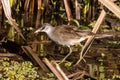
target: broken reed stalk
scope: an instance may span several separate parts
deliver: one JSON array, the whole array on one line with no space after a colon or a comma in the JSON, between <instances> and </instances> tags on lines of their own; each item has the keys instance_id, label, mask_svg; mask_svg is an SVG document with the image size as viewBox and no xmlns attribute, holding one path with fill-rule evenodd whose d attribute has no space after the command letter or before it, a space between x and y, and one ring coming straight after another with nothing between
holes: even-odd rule
<instances>
[{"instance_id":1,"label":"broken reed stalk","mask_svg":"<svg viewBox=\"0 0 120 80\"><path fill-rule=\"evenodd\" d=\"M33 59L33 62L37 63L42 69L44 72L49 72L49 70L42 61L37 55L38 54L34 53L34 51L30 48L32 47L26 46L22 46L23 51L31 58L32 61Z\"/></svg>"},{"instance_id":2,"label":"broken reed stalk","mask_svg":"<svg viewBox=\"0 0 120 80\"><path fill-rule=\"evenodd\" d=\"M80 20L80 3L79 5L78 0L75 0L75 7L76 19L79 20Z\"/></svg>"},{"instance_id":3,"label":"broken reed stalk","mask_svg":"<svg viewBox=\"0 0 120 80\"><path fill-rule=\"evenodd\" d=\"M79 55L81 56L82 55L84 57L89 49L94 39L95 35L94 35L90 37L89 37L84 46L83 46L81 51ZM102 10L100 15L92 31L92 32L96 34L96 33L98 30L106 14L104 10ZM79 59L76 64L77 64L83 59Z\"/></svg>"},{"instance_id":4,"label":"broken reed stalk","mask_svg":"<svg viewBox=\"0 0 120 80\"><path fill-rule=\"evenodd\" d=\"M112 2L115 0L97 0L100 2L106 7L119 18L120 18L120 7L118 6L114 3Z\"/></svg>"},{"instance_id":5,"label":"broken reed stalk","mask_svg":"<svg viewBox=\"0 0 120 80\"><path fill-rule=\"evenodd\" d=\"M20 35L25 42L26 40L21 31L19 27L18 26L18 25L14 19L12 18L11 11L10 4L9 0L1 0L1 1L5 15L8 20L10 23Z\"/></svg>"},{"instance_id":6,"label":"broken reed stalk","mask_svg":"<svg viewBox=\"0 0 120 80\"><path fill-rule=\"evenodd\" d=\"M42 0L38 0L38 6L37 10L38 8L37 16L36 20L35 27L38 28L40 24L40 20L42 13L41 8L42 10Z\"/></svg>"},{"instance_id":7,"label":"broken reed stalk","mask_svg":"<svg viewBox=\"0 0 120 80\"><path fill-rule=\"evenodd\" d=\"M64 73L62 71L62 74L57 70L55 66L52 66L54 65L50 63L47 59L48 58L44 58L43 61L50 69L56 76L59 80L70 80L64 75L65 76L61 75ZM58 66L57 65L57 67L58 67ZM59 69L60 69L60 68L59 67Z\"/></svg>"},{"instance_id":8,"label":"broken reed stalk","mask_svg":"<svg viewBox=\"0 0 120 80\"><path fill-rule=\"evenodd\" d=\"M68 0L63 0L64 2L66 13L67 13L68 21L71 21L72 19L72 15L68 2Z\"/></svg>"},{"instance_id":9,"label":"broken reed stalk","mask_svg":"<svg viewBox=\"0 0 120 80\"><path fill-rule=\"evenodd\" d=\"M99 2L100 2L104 5L115 14L120 18L120 14L119 16L120 12L120 9L117 5L113 3L114 0L109 1L111 0L99 0ZM103 10L102 10L100 15L95 25L94 26L93 30L91 31L96 34L103 20L106 15L106 12ZM84 46L83 47L80 53L80 56L83 55L83 58L89 49L94 39L95 35L93 36L92 36L89 38L88 39ZM77 64L83 59L79 59L76 64ZM112 4L112 8L111 6Z\"/></svg>"}]
</instances>

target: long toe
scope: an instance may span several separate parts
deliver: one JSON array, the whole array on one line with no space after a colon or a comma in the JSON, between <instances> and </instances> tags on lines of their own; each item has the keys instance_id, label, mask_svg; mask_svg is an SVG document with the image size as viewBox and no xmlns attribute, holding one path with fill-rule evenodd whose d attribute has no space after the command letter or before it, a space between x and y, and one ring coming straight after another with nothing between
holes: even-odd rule
<instances>
[{"instance_id":1,"label":"long toe","mask_svg":"<svg viewBox=\"0 0 120 80\"><path fill-rule=\"evenodd\" d=\"M81 53L80 56L78 60L75 65L78 65L81 61L82 59L86 64L86 61L82 55Z\"/></svg>"}]
</instances>

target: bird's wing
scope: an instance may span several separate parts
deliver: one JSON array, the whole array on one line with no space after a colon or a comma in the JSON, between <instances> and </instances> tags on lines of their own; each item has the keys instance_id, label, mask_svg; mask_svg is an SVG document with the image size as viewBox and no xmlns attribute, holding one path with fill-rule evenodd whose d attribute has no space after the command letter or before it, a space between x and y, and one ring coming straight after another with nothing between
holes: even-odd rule
<instances>
[{"instance_id":1,"label":"bird's wing","mask_svg":"<svg viewBox=\"0 0 120 80\"><path fill-rule=\"evenodd\" d=\"M61 36L61 38L65 38L63 37L68 38L78 39L82 36L78 34L77 34L74 29L76 28L72 29L74 28L72 28L68 25L64 25L56 27L55 31L53 32Z\"/></svg>"},{"instance_id":2,"label":"bird's wing","mask_svg":"<svg viewBox=\"0 0 120 80\"><path fill-rule=\"evenodd\" d=\"M73 29L76 33L77 34L82 36L91 35L89 36L94 35L96 35L94 33L89 30L80 30L78 27L74 26L67 26L65 27L70 29L70 27L72 31Z\"/></svg>"},{"instance_id":3,"label":"bird's wing","mask_svg":"<svg viewBox=\"0 0 120 80\"><path fill-rule=\"evenodd\" d=\"M73 26L65 25L61 25L63 26L59 26L59 30L56 31L60 31L57 33L60 33L62 35L67 36L65 37L76 38L77 39L81 37L85 37L89 35L93 35L94 34L90 31L83 30L79 30L77 27ZM57 29L58 29L58 28L57 27Z\"/></svg>"},{"instance_id":4,"label":"bird's wing","mask_svg":"<svg viewBox=\"0 0 120 80\"><path fill-rule=\"evenodd\" d=\"M96 35L94 33L88 30L79 30L75 32L78 34L84 36L89 36Z\"/></svg>"}]
</instances>

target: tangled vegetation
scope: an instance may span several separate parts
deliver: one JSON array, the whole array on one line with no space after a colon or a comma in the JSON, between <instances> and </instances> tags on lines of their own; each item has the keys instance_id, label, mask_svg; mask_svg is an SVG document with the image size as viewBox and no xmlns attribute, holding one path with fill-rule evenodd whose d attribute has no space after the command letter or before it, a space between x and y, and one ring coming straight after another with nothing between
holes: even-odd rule
<instances>
[{"instance_id":1,"label":"tangled vegetation","mask_svg":"<svg viewBox=\"0 0 120 80\"><path fill-rule=\"evenodd\" d=\"M86 29L90 30L94 29L95 24L101 20L98 20L98 19L102 12L103 11L104 11L106 15L102 18L102 22L100 23L99 28L96 32L100 34L100 37L102 37L102 34L109 35L113 35L110 37L104 38L104 37L100 39L95 39L91 45L90 49L85 57L87 63L81 63L77 66L71 68L72 63L74 63L76 59L77 59L79 55L78 52L73 52L73 56L70 56L67 62L69 63L64 65L62 64L63 69L65 73L70 79L77 80L76 78L81 79L85 79L89 80L92 79L99 80L120 79L120 46L120 20L116 14L107 8L112 6L114 5L107 6L107 7L99 1L115 1L113 2L118 8L120 5L120 0L1 0L0 5L0 54L5 53L11 53L20 54L18 53L25 55L26 51L20 48L25 45L30 47L31 48L27 51L34 50L31 52L34 56L33 52L34 53L40 56L38 58L42 59L44 57L48 59L49 60L54 60L54 61L62 59L65 55L63 54L64 52L65 51L61 49L61 46L59 46L53 43L48 43L50 42L48 38L45 34L36 35L35 36L34 31L38 28L44 23L49 23L54 26L59 25L65 24L70 25L74 25L80 29L82 30ZM30 80L28 79L33 80L39 79L40 77L37 72L38 68L33 66L33 64L29 61L19 62L21 61L16 61L13 59L6 58L2 58L2 56L0 56L0 79L3 80L25 80L23 79ZM51 73L53 74L47 74L45 77L43 76L40 78L44 80L48 79L48 75L53 78L51 79L57 78L53 72ZM41 74L46 74L46 72L41 70ZM11 3L6 5L7 7L2 3ZM49 73L49 70L48 65L45 69L47 68ZM63 66L66 66L67 64L67 69ZM16 45L16 44L20 44L21 45ZM65 54L67 51L66 49ZM120 12L119 9L118 12Z\"/></svg>"}]
</instances>

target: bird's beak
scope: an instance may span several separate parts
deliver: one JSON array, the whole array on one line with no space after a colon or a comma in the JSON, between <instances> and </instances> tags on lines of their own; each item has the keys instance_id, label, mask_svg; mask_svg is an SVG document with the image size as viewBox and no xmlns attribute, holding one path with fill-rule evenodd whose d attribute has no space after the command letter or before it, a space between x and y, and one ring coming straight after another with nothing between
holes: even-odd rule
<instances>
[{"instance_id":1,"label":"bird's beak","mask_svg":"<svg viewBox=\"0 0 120 80\"><path fill-rule=\"evenodd\" d=\"M34 33L37 33L42 32L41 28L37 29Z\"/></svg>"}]
</instances>

